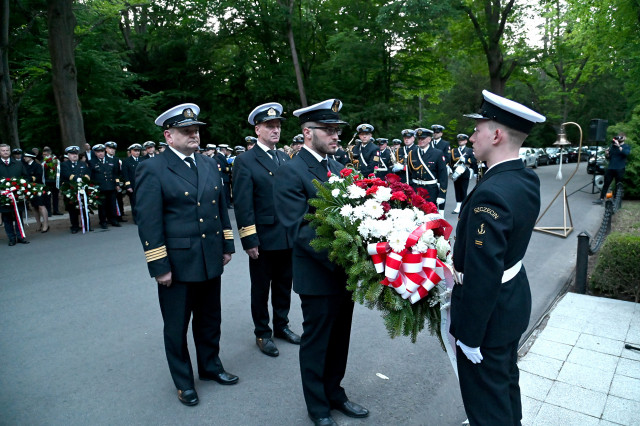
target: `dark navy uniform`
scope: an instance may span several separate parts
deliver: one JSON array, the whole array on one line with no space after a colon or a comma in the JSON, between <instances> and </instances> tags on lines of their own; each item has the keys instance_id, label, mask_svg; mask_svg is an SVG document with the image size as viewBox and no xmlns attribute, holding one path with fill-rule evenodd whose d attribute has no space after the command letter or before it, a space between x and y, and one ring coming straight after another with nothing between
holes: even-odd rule
<instances>
[{"instance_id":1,"label":"dark navy uniform","mask_svg":"<svg viewBox=\"0 0 640 426\"><path fill-rule=\"evenodd\" d=\"M21 242L26 242L26 239L22 239L19 233L17 219L12 205L0 205L0 211L4 227L8 237L10 245L15 245L16 241ZM27 172L22 161L17 161L11 156L6 160L10 163L7 165L4 160L0 160L0 178L19 178L27 176Z\"/></svg>"},{"instance_id":2,"label":"dark navy uniform","mask_svg":"<svg viewBox=\"0 0 640 426\"><path fill-rule=\"evenodd\" d=\"M343 148L339 147L338 148L336 152L332 157L333 159L337 161L344 166L350 162L349 157L347 153Z\"/></svg>"},{"instance_id":3,"label":"dark navy uniform","mask_svg":"<svg viewBox=\"0 0 640 426\"><path fill-rule=\"evenodd\" d=\"M223 253L234 253L233 233L222 189L222 181L215 161L205 156L196 156L197 175L169 148L162 154L140 163L136 172L136 201L135 216L150 275L156 277L171 272L173 282L170 286L158 285L159 300L164 321L165 349L172 377L177 388L181 390L194 389L194 379L187 344L186 332L193 311L192 329L197 353L198 370L201 377L224 372L219 356L220 322L220 278L223 272Z\"/></svg>"},{"instance_id":4,"label":"dark navy uniform","mask_svg":"<svg viewBox=\"0 0 640 426\"><path fill-rule=\"evenodd\" d=\"M437 198L445 198L448 184L448 179L445 160L442 151L427 146L425 153L420 147L417 146L408 153L408 165L411 182L411 186L415 188L421 187L427 190L429 194L429 201L436 203Z\"/></svg>"},{"instance_id":5,"label":"dark navy uniform","mask_svg":"<svg viewBox=\"0 0 640 426\"><path fill-rule=\"evenodd\" d=\"M368 142L367 144L359 143L353 148L353 152L354 160L358 159L359 165L359 171L364 177L368 177L373 172L374 174L379 161L379 154L378 147L372 142Z\"/></svg>"},{"instance_id":6,"label":"dark navy uniform","mask_svg":"<svg viewBox=\"0 0 640 426\"><path fill-rule=\"evenodd\" d=\"M442 151L445 158L445 164L450 164L451 162L451 148L450 143L442 139L437 139L439 140L432 140L431 142L431 146Z\"/></svg>"},{"instance_id":7,"label":"dark navy uniform","mask_svg":"<svg viewBox=\"0 0 640 426\"><path fill-rule=\"evenodd\" d=\"M122 166L122 179L124 184L123 186L124 190L129 197L131 207L133 212L136 202L135 198L136 190L136 172L137 168L141 161L139 157L137 158L132 155L123 161ZM133 192L129 192L130 188Z\"/></svg>"},{"instance_id":8,"label":"dark navy uniform","mask_svg":"<svg viewBox=\"0 0 640 426\"><path fill-rule=\"evenodd\" d=\"M116 159L105 156L101 161L96 155L89 165L91 179L99 186L99 190L103 198L102 202L98 209L100 225L105 228L108 221L115 226L119 226L117 220L116 193L116 189L119 182L119 165Z\"/></svg>"},{"instance_id":9,"label":"dark navy uniform","mask_svg":"<svg viewBox=\"0 0 640 426\"><path fill-rule=\"evenodd\" d=\"M24 160L24 166L26 174L30 178L31 182L40 184L44 184L44 170L43 166L34 160L29 164ZM34 195L30 200L30 204L36 209L41 206L45 206L44 201L42 194L41 196Z\"/></svg>"},{"instance_id":10,"label":"dark navy uniform","mask_svg":"<svg viewBox=\"0 0 640 426\"><path fill-rule=\"evenodd\" d=\"M85 162L81 161L71 162L73 161L66 161L61 164L61 182L68 182L75 181L76 179L85 177L89 178L90 173L89 168ZM80 228L79 216L80 212L77 200L69 199L65 198L65 207L69 214L70 223L72 232L77 232Z\"/></svg>"},{"instance_id":11,"label":"dark navy uniform","mask_svg":"<svg viewBox=\"0 0 640 426\"><path fill-rule=\"evenodd\" d=\"M474 170L476 162L475 157L473 153L473 149L467 146L462 147L458 147L451 150L452 155L451 166L454 172L456 163L464 156L464 165L468 167L465 172L458 177L454 182L456 202L461 203L466 196L468 189L469 182L471 174L471 170Z\"/></svg>"},{"instance_id":12,"label":"dark navy uniform","mask_svg":"<svg viewBox=\"0 0 640 426\"><path fill-rule=\"evenodd\" d=\"M408 160L409 154L412 150L416 149L417 145L413 144L410 146L402 145L396 153L396 157L397 163L401 164L406 168L398 173L401 179L401 182L406 183L411 183L406 181L409 174L410 167L408 165Z\"/></svg>"},{"instance_id":13,"label":"dark navy uniform","mask_svg":"<svg viewBox=\"0 0 640 426\"><path fill-rule=\"evenodd\" d=\"M386 147L379 151L379 163L378 170L376 176L382 179L384 179L388 173L390 173L393 166L392 155L394 155L388 147Z\"/></svg>"}]
</instances>

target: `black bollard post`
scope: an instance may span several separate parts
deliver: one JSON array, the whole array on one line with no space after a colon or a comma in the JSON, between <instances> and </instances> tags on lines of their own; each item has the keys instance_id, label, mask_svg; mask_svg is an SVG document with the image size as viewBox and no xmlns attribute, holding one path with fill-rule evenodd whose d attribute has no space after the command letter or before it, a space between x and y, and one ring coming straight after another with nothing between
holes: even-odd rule
<instances>
[{"instance_id":1,"label":"black bollard post","mask_svg":"<svg viewBox=\"0 0 640 426\"><path fill-rule=\"evenodd\" d=\"M577 256L576 267L575 284L576 292L580 294L586 294L586 290L588 266L589 246L589 242L590 238L589 234L583 231L578 236Z\"/></svg>"}]
</instances>

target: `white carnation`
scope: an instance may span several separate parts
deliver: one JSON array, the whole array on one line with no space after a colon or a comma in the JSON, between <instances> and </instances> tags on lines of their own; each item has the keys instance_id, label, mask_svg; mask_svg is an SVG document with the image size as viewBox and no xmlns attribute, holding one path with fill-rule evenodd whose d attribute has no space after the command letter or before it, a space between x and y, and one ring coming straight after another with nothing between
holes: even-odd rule
<instances>
[{"instance_id":1,"label":"white carnation","mask_svg":"<svg viewBox=\"0 0 640 426\"><path fill-rule=\"evenodd\" d=\"M333 175L333 174L329 177L328 182L332 184L334 183L343 182L343 178L342 180L338 175Z\"/></svg>"},{"instance_id":2,"label":"white carnation","mask_svg":"<svg viewBox=\"0 0 640 426\"><path fill-rule=\"evenodd\" d=\"M442 259L446 259L448 251L450 250L450 246L449 242L442 236L437 239L436 243L436 247L438 255L438 258Z\"/></svg>"},{"instance_id":3,"label":"white carnation","mask_svg":"<svg viewBox=\"0 0 640 426\"><path fill-rule=\"evenodd\" d=\"M22 184L26 183L26 180L22 179L20 179L20 183Z\"/></svg>"},{"instance_id":4,"label":"white carnation","mask_svg":"<svg viewBox=\"0 0 640 426\"><path fill-rule=\"evenodd\" d=\"M353 208L352 206L347 204L348 205L344 205L340 210L340 214L345 217L349 218L353 213Z\"/></svg>"},{"instance_id":5,"label":"white carnation","mask_svg":"<svg viewBox=\"0 0 640 426\"><path fill-rule=\"evenodd\" d=\"M406 241L409 235L410 234L404 231L400 231L396 230L389 235L389 240L388 242L392 250L397 252L401 251L405 249Z\"/></svg>"},{"instance_id":6,"label":"white carnation","mask_svg":"<svg viewBox=\"0 0 640 426\"><path fill-rule=\"evenodd\" d=\"M362 205L358 206L353 209L352 217L356 219L363 219L366 215L366 208Z\"/></svg>"},{"instance_id":7,"label":"white carnation","mask_svg":"<svg viewBox=\"0 0 640 426\"><path fill-rule=\"evenodd\" d=\"M382 202L389 201L391 197L392 191L390 188L386 187L379 187L375 194L374 193L374 197L377 201Z\"/></svg>"},{"instance_id":8,"label":"white carnation","mask_svg":"<svg viewBox=\"0 0 640 426\"><path fill-rule=\"evenodd\" d=\"M361 236L365 239L369 239L371 235L372 228L375 227L375 220L368 218L362 221L358 227L358 231Z\"/></svg>"},{"instance_id":9,"label":"white carnation","mask_svg":"<svg viewBox=\"0 0 640 426\"><path fill-rule=\"evenodd\" d=\"M373 222L376 224L371 228L371 233L372 237L381 240L388 240L387 236L393 231L393 226L391 221L387 220L378 220Z\"/></svg>"},{"instance_id":10,"label":"white carnation","mask_svg":"<svg viewBox=\"0 0 640 426\"><path fill-rule=\"evenodd\" d=\"M333 189L331 193L334 198L339 196L340 192L341 191L337 188Z\"/></svg>"},{"instance_id":11,"label":"white carnation","mask_svg":"<svg viewBox=\"0 0 640 426\"><path fill-rule=\"evenodd\" d=\"M366 190L355 185L350 185L347 189L349 198L355 199L360 198L364 198L366 195Z\"/></svg>"},{"instance_id":12,"label":"white carnation","mask_svg":"<svg viewBox=\"0 0 640 426\"><path fill-rule=\"evenodd\" d=\"M426 231L425 231L420 238L419 242L422 242L427 245L427 246L432 247L436 245L436 239L434 234L432 230L430 229Z\"/></svg>"},{"instance_id":13,"label":"white carnation","mask_svg":"<svg viewBox=\"0 0 640 426\"><path fill-rule=\"evenodd\" d=\"M382 206L377 200L373 199L368 199L370 200L365 201L364 206L366 214L369 217L376 219L382 216L384 213Z\"/></svg>"}]
</instances>

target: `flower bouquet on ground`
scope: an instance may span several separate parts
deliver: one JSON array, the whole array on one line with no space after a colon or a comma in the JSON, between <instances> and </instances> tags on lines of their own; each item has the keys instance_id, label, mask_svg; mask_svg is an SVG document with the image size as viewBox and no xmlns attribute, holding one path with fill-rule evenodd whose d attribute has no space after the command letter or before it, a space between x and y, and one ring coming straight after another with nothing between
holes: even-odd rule
<instances>
[{"instance_id":1,"label":"flower bouquet on ground","mask_svg":"<svg viewBox=\"0 0 640 426\"><path fill-rule=\"evenodd\" d=\"M420 188L416 191L410 186L401 182L396 174L388 174L385 181L379 178L365 178L350 168L341 170L340 175L330 175L327 183L313 182L318 189L317 197L308 201L316 210L315 214L306 215L318 236L310 244L317 250L328 250L330 260L344 268L348 276L347 288L352 291L357 302L381 311L389 334L392 338L401 335L410 336L413 343L427 322L430 333L437 335L444 350L444 343L441 333L441 308L446 307L453 280L450 268L452 263L449 237L453 227L439 215L436 205L426 201L427 192Z\"/></svg>"},{"instance_id":2,"label":"flower bouquet on ground","mask_svg":"<svg viewBox=\"0 0 640 426\"><path fill-rule=\"evenodd\" d=\"M56 156L51 156L43 158L43 165L45 172L46 176L46 180L51 181L56 181L58 176L59 170L59 161Z\"/></svg>"},{"instance_id":3,"label":"flower bouquet on ground","mask_svg":"<svg viewBox=\"0 0 640 426\"><path fill-rule=\"evenodd\" d=\"M101 204L100 197L99 186L92 182L87 176L83 177L78 177L77 179L62 183L60 190L68 204L73 205L83 211L93 214L96 208Z\"/></svg>"}]
</instances>

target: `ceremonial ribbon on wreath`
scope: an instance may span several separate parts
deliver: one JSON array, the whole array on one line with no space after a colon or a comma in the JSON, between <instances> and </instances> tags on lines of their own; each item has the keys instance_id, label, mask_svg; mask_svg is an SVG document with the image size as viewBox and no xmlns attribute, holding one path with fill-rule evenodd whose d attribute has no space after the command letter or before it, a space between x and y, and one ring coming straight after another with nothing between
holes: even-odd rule
<instances>
[{"instance_id":1,"label":"ceremonial ribbon on wreath","mask_svg":"<svg viewBox=\"0 0 640 426\"><path fill-rule=\"evenodd\" d=\"M10 199L13 210L16 217L16 221L18 225L18 229L20 234L21 239L27 238L26 237L22 223L21 216L19 213L17 200L16 200L15 196L11 190L7 190L1 193L3 195Z\"/></svg>"},{"instance_id":2,"label":"ceremonial ribbon on wreath","mask_svg":"<svg viewBox=\"0 0 640 426\"><path fill-rule=\"evenodd\" d=\"M59 189L60 187L60 174L61 172L60 163L61 162L57 161L56 170L56 188Z\"/></svg>"},{"instance_id":3,"label":"ceremonial ribbon on wreath","mask_svg":"<svg viewBox=\"0 0 640 426\"><path fill-rule=\"evenodd\" d=\"M77 196L78 204L80 212L80 217L82 226L82 230L83 234L87 232L89 225L89 212L87 199L87 195L84 186L78 190Z\"/></svg>"}]
</instances>

